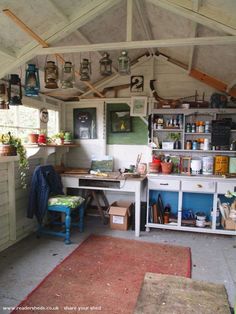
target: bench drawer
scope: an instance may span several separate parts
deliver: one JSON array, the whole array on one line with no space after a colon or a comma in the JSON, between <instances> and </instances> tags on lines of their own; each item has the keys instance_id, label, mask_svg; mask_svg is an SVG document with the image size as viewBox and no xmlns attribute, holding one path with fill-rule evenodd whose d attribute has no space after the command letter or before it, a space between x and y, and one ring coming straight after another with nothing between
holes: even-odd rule
<instances>
[{"instance_id":1,"label":"bench drawer","mask_svg":"<svg viewBox=\"0 0 236 314\"><path fill-rule=\"evenodd\" d=\"M204 193L214 193L215 191L215 182L209 181L189 181L185 180L187 181L182 181L182 190L187 192Z\"/></svg>"},{"instance_id":2,"label":"bench drawer","mask_svg":"<svg viewBox=\"0 0 236 314\"><path fill-rule=\"evenodd\" d=\"M229 191L232 192L236 192L236 182L232 183L228 182L227 183L223 182L219 182L218 184L217 182L217 193L220 194L226 194L228 190Z\"/></svg>"},{"instance_id":3,"label":"bench drawer","mask_svg":"<svg viewBox=\"0 0 236 314\"><path fill-rule=\"evenodd\" d=\"M148 185L149 189L157 190L172 191L179 191L180 189L180 180L161 179L149 179L148 181Z\"/></svg>"}]
</instances>

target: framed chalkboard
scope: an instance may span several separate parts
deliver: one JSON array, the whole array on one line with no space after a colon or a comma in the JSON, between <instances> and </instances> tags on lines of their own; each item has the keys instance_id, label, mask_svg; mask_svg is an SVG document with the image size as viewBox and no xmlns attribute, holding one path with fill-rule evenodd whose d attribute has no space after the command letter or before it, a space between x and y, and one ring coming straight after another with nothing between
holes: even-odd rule
<instances>
[{"instance_id":1,"label":"framed chalkboard","mask_svg":"<svg viewBox=\"0 0 236 314\"><path fill-rule=\"evenodd\" d=\"M74 131L74 138L77 139L93 139L97 138L96 125L96 108L77 108L73 110Z\"/></svg>"}]
</instances>

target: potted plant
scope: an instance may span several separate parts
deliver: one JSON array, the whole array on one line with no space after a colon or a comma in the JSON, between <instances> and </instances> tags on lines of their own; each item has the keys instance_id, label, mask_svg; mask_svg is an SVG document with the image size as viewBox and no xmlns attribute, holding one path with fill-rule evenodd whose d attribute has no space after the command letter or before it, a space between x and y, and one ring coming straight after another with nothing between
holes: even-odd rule
<instances>
[{"instance_id":1,"label":"potted plant","mask_svg":"<svg viewBox=\"0 0 236 314\"><path fill-rule=\"evenodd\" d=\"M47 131L43 129L39 131L41 132L40 133L38 137L38 144L41 145L39 144L43 145L46 145L47 141Z\"/></svg>"},{"instance_id":2,"label":"potted plant","mask_svg":"<svg viewBox=\"0 0 236 314\"><path fill-rule=\"evenodd\" d=\"M22 142L20 138L13 135L9 132L8 133L2 134L0 136L0 143L1 147L0 151L0 155L5 156L11 156L18 155L19 157L19 168L20 172L21 186L26 189L26 172L29 168L28 159L27 159L25 147L22 144Z\"/></svg>"},{"instance_id":3,"label":"potted plant","mask_svg":"<svg viewBox=\"0 0 236 314\"><path fill-rule=\"evenodd\" d=\"M53 140L56 145L63 145L64 143L64 133L65 132L61 131L60 132L52 136Z\"/></svg>"},{"instance_id":4,"label":"potted plant","mask_svg":"<svg viewBox=\"0 0 236 314\"><path fill-rule=\"evenodd\" d=\"M176 132L171 132L168 136L168 138L174 142L174 149L179 149L181 148L180 137L181 137L180 133Z\"/></svg>"}]
</instances>

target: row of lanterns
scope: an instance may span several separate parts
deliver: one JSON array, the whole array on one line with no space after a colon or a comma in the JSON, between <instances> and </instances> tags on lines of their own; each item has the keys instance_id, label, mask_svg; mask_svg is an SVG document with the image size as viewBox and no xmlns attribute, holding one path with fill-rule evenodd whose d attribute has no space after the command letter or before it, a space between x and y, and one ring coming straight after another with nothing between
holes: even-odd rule
<instances>
[{"instance_id":1,"label":"row of lanterns","mask_svg":"<svg viewBox=\"0 0 236 314\"><path fill-rule=\"evenodd\" d=\"M11 73L7 90L5 84L0 84L0 109L9 109L9 105L22 105L22 89L20 76L16 74L12 74ZM25 96L33 97L38 95L40 88L39 71L35 64L28 64L25 75ZM58 88L59 72L58 67L54 61L47 61L44 70L44 74L45 88L52 89ZM61 88L73 88L75 81L75 72L74 67L70 61L66 61L63 66L61 78ZM118 72L122 75L130 75L130 59L126 51L122 51L118 59ZM106 51L99 62L100 64L100 74L103 76L110 76L112 73L112 61L109 57L109 55ZM80 64L80 81L89 81L91 73L91 63L89 59L83 58Z\"/></svg>"}]
</instances>

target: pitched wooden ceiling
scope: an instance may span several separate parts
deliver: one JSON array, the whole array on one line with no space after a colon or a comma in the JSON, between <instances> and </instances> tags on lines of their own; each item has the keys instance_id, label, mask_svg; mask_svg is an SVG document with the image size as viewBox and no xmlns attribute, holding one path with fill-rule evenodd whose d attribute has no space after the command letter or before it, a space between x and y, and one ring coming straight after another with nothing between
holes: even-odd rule
<instances>
[{"instance_id":1,"label":"pitched wooden ceiling","mask_svg":"<svg viewBox=\"0 0 236 314\"><path fill-rule=\"evenodd\" d=\"M102 79L99 73L99 62L102 51L109 51L116 72L116 61L122 49L127 49L130 57L133 61L145 53L166 55L171 62L175 62L189 71L197 69L226 84L228 90L236 84L236 0L230 0L91 0L33 0L0 0L0 79L11 73L19 73L23 78L26 63L35 62L43 72L46 59L55 59L54 54L59 52L63 59L72 61L78 71L81 58L88 57L92 60L92 71L91 82L87 83L81 82L78 76L75 89L64 92L62 99L66 99L83 93L90 89L96 90L96 83ZM41 92L48 93L43 87ZM60 97L60 93L57 91L56 97Z\"/></svg>"}]
</instances>

